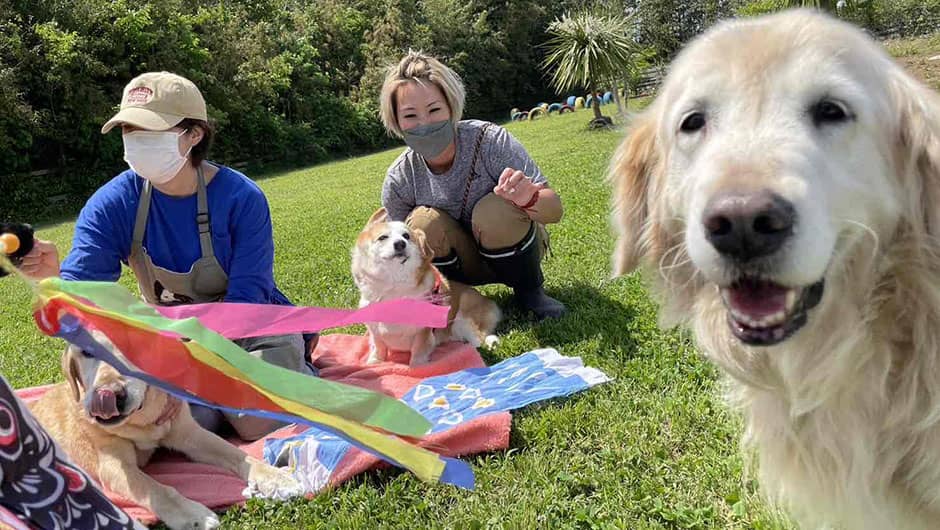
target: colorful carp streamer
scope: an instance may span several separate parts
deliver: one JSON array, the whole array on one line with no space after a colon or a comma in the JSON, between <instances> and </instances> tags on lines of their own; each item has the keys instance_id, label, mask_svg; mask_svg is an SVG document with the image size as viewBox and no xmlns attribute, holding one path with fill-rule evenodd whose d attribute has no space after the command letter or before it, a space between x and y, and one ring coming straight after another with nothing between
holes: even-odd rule
<instances>
[{"instance_id":1,"label":"colorful carp streamer","mask_svg":"<svg viewBox=\"0 0 940 530\"><path fill-rule=\"evenodd\" d=\"M460 460L444 457L409 442L430 432L431 424L419 413L395 398L365 389L305 375L263 362L217 332L221 331L231 338L257 336L260 328L266 334L313 332L337 325L379 321L435 327L445 326L448 308L414 300L386 302L382 307L369 307L353 311L247 304L204 304L188 308L155 308L139 300L120 284L108 282L82 282L48 278L34 285L36 300L33 314L41 332L64 339L116 368L121 374L139 379L184 400L222 410L306 424L324 428L385 461L411 471L425 481L439 481L472 490L475 478L469 466ZM188 318L167 318L166 314Z\"/></svg>"}]
</instances>

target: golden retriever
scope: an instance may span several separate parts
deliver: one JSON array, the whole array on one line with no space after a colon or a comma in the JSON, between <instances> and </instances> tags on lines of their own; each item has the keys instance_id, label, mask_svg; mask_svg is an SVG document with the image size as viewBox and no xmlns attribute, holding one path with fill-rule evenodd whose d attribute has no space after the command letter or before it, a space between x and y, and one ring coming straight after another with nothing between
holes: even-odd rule
<instances>
[{"instance_id":1,"label":"golden retriever","mask_svg":"<svg viewBox=\"0 0 940 530\"><path fill-rule=\"evenodd\" d=\"M722 22L692 42L678 55L654 102L639 116L611 161L609 176L614 188L613 221L619 233L614 256L614 276L643 268L662 302L662 325L685 325L692 329L700 349L730 377L731 399L746 417L745 444L757 453L761 489L807 527L830 524L843 529L940 528L940 97L906 72L874 41L855 27L815 11L793 10L757 18Z\"/></svg>"},{"instance_id":2,"label":"golden retriever","mask_svg":"<svg viewBox=\"0 0 940 530\"><path fill-rule=\"evenodd\" d=\"M109 365L86 354L76 347L69 345L62 357L62 368L67 381L52 388L29 407L38 420L71 459L109 490L149 509L171 529L199 530L219 527L219 519L210 509L181 495L177 490L159 483L141 471L159 446L180 451L195 461L217 466L232 472L249 483L249 487L266 496L301 494L301 486L287 472L250 457L228 442L199 426L192 417L187 404L137 379L126 378ZM96 339L119 355L113 345L102 335L96 333Z\"/></svg>"},{"instance_id":3,"label":"golden retriever","mask_svg":"<svg viewBox=\"0 0 940 530\"><path fill-rule=\"evenodd\" d=\"M375 212L359 235L352 250L351 273L360 292L360 307L384 300L399 298L418 298L450 306L447 327L438 329L380 323L367 324L370 346L367 364L373 364L387 360L388 350L410 352L410 366L426 364L437 345L453 340L466 342L475 347L495 345L499 340L493 333L501 317L501 312L497 304L471 287L445 278L432 264L433 253L427 244L423 230L410 228L403 222L388 222L384 208Z\"/></svg>"}]
</instances>

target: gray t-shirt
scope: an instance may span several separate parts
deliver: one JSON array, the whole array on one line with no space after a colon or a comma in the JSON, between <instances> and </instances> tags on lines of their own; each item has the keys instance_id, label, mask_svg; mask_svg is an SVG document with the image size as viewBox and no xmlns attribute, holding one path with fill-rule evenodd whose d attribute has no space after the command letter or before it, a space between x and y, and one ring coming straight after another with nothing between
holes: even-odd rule
<instances>
[{"instance_id":1,"label":"gray t-shirt","mask_svg":"<svg viewBox=\"0 0 940 530\"><path fill-rule=\"evenodd\" d=\"M382 191L382 203L392 220L403 221L416 206L428 206L444 210L456 219L459 214L471 168L474 149L478 134L487 122L476 120L461 120L457 125L455 160L451 168L443 174L433 174L423 158L409 147L396 159L387 172ZM485 133L476 167L477 174L472 183L463 217L460 221L469 228L473 206L482 198L493 191L503 170L508 167L522 171L534 182L549 186L547 179L520 143L505 129L492 123Z\"/></svg>"}]
</instances>

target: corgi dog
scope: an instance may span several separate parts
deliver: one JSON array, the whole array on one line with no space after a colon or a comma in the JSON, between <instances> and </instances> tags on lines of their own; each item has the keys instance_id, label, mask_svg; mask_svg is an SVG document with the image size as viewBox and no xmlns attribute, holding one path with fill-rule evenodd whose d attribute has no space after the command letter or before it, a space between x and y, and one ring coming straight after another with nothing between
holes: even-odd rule
<instances>
[{"instance_id":1,"label":"corgi dog","mask_svg":"<svg viewBox=\"0 0 940 530\"><path fill-rule=\"evenodd\" d=\"M387 360L389 350L410 352L410 366L416 366L428 363L430 355L439 344L451 341L463 341L477 348L481 345L494 346L499 340L493 333L502 316L498 305L468 285L446 279L431 263L433 254L421 230L411 228L403 222L387 221L384 209L380 209L369 220L359 235L352 251L351 273L360 292L360 307L384 300L403 298L425 299L437 304L450 306L447 327L438 329L379 323L367 324L370 347L367 363L374 364Z\"/></svg>"}]
</instances>

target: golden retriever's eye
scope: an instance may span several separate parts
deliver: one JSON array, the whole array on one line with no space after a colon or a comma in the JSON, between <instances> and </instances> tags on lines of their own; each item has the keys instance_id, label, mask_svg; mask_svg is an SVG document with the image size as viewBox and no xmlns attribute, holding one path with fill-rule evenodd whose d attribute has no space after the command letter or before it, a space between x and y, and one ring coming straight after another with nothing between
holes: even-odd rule
<instances>
[{"instance_id":1,"label":"golden retriever's eye","mask_svg":"<svg viewBox=\"0 0 940 530\"><path fill-rule=\"evenodd\" d=\"M410 234L406 232L402 234L402 238L406 240L410 240Z\"/></svg>"},{"instance_id":2,"label":"golden retriever's eye","mask_svg":"<svg viewBox=\"0 0 940 530\"><path fill-rule=\"evenodd\" d=\"M842 123L850 118L845 108L840 104L832 100L824 99L816 103L811 110L814 124L818 127L827 124Z\"/></svg>"},{"instance_id":3,"label":"golden retriever's eye","mask_svg":"<svg viewBox=\"0 0 940 530\"><path fill-rule=\"evenodd\" d=\"M705 127L706 121L704 113L696 111L689 114L684 117L680 125L680 131L684 133L693 133Z\"/></svg>"},{"instance_id":4,"label":"golden retriever's eye","mask_svg":"<svg viewBox=\"0 0 940 530\"><path fill-rule=\"evenodd\" d=\"M377 238L377 241L384 241L388 239L388 235L382 235Z\"/></svg>"}]
</instances>

